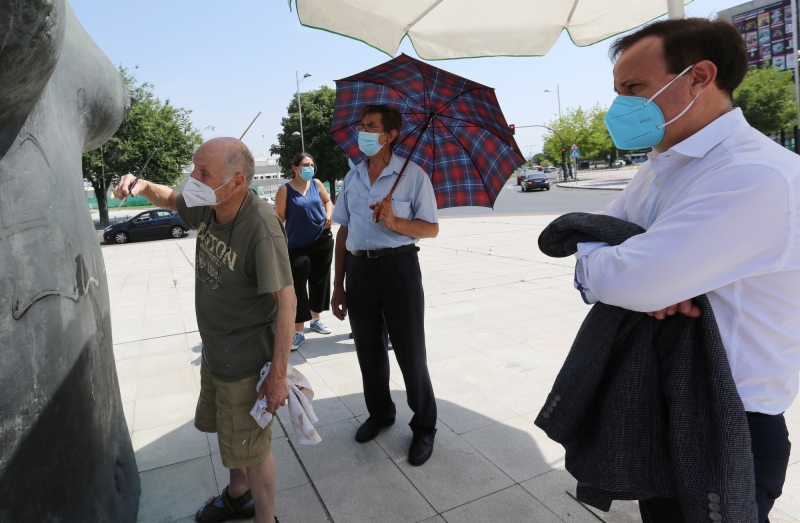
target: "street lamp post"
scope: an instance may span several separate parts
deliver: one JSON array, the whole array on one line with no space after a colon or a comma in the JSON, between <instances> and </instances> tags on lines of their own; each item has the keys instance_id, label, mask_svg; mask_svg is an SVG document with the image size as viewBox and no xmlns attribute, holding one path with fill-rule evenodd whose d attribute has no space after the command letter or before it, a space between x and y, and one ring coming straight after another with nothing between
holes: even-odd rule
<instances>
[{"instance_id":1,"label":"street lamp post","mask_svg":"<svg viewBox=\"0 0 800 523\"><path fill-rule=\"evenodd\" d=\"M300 84L299 74L296 70L297 95L298 106L300 126L300 132L302 152L305 153L304 142L303 128L302 117L302 110L301 105L299 84ZM310 77L312 73L304 73L303 79Z\"/></svg>"},{"instance_id":2,"label":"street lamp post","mask_svg":"<svg viewBox=\"0 0 800 523\"><path fill-rule=\"evenodd\" d=\"M566 156L565 149L562 138L562 167L564 174L565 181L568 175L567 171L566 160ZM556 92L557 96L559 113L558 111L559 120L559 124L561 122L562 118L561 106L560 101L560 87L557 83L557 88ZM554 92L550 89L547 89L543 92L550 93Z\"/></svg>"},{"instance_id":3,"label":"street lamp post","mask_svg":"<svg viewBox=\"0 0 800 523\"><path fill-rule=\"evenodd\" d=\"M795 127L794 137L795 143L795 152L799 152L798 145L798 134L797 129L800 124L800 78L798 74L798 58L800 55L798 52L798 37L797 33L798 21L798 14L797 0L791 0L790 4L792 12L793 27L792 32L792 45L794 51L791 56L793 61L792 65L792 69L794 77L795 89L795 97L798 121Z\"/></svg>"},{"instance_id":4,"label":"street lamp post","mask_svg":"<svg viewBox=\"0 0 800 523\"><path fill-rule=\"evenodd\" d=\"M558 115L560 120L562 117L560 101L560 87L561 86L557 85L557 90L556 90L558 101L558 105L559 111ZM550 93L554 92L550 89L547 89L543 92Z\"/></svg>"}]
</instances>

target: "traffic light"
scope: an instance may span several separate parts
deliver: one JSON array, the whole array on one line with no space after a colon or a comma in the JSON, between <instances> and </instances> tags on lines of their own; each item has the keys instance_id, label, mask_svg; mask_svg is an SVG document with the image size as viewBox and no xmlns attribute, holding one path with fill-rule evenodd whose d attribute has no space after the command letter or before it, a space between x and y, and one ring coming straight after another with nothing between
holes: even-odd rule
<instances>
[{"instance_id":1,"label":"traffic light","mask_svg":"<svg viewBox=\"0 0 800 523\"><path fill-rule=\"evenodd\" d=\"M510 123L509 128L512 135L515 135L515 125Z\"/></svg>"},{"instance_id":2,"label":"traffic light","mask_svg":"<svg viewBox=\"0 0 800 523\"><path fill-rule=\"evenodd\" d=\"M566 149L562 147L561 150L561 152L562 154L566 152Z\"/></svg>"}]
</instances>

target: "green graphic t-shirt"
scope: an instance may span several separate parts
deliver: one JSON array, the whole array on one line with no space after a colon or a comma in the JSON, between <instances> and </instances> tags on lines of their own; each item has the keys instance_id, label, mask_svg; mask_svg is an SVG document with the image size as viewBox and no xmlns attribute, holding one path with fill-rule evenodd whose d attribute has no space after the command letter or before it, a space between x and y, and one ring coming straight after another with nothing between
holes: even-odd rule
<instances>
[{"instance_id":1,"label":"green graphic t-shirt","mask_svg":"<svg viewBox=\"0 0 800 523\"><path fill-rule=\"evenodd\" d=\"M223 224L214 223L212 208L205 206L188 208L181 194L177 199L177 210L184 222L197 232L195 267L195 303L198 327L203 343L203 358L211 374L224 381L236 381L259 373L264 364L272 360L274 344L277 302L271 293L293 284L284 227L273 208L251 191L236 219Z\"/></svg>"}]
</instances>

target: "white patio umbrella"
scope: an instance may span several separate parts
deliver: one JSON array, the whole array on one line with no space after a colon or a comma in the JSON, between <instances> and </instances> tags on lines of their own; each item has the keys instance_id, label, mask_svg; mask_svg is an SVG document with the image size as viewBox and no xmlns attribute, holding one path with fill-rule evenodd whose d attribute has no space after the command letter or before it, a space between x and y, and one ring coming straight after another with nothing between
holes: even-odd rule
<instances>
[{"instance_id":1,"label":"white patio umbrella","mask_svg":"<svg viewBox=\"0 0 800 523\"><path fill-rule=\"evenodd\" d=\"M325 30L362 41L394 57L403 38L408 35L418 55L427 60L495 56L545 56L565 28L576 45L587 46L639 26L668 12L671 18L683 16L683 5L692 0L295 0L300 23L306 26Z\"/></svg>"}]
</instances>

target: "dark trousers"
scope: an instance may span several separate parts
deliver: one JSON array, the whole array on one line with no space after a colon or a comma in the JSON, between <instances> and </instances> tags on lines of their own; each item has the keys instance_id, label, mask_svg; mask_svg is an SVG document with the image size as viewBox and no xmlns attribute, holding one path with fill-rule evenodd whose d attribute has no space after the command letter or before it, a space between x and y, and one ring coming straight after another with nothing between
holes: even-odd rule
<instances>
[{"instance_id":1,"label":"dark trousers","mask_svg":"<svg viewBox=\"0 0 800 523\"><path fill-rule=\"evenodd\" d=\"M388 355L387 332L403 376L409 406L414 413L410 425L413 433L420 436L433 435L436 431L437 410L427 365L424 326L424 299L421 275L417 252L375 258L357 257L348 253L346 261L346 294L347 306L362 377L366 404L371 419L394 421L396 409L391 397L389 384L390 372Z\"/></svg>"},{"instance_id":2,"label":"dark trousers","mask_svg":"<svg viewBox=\"0 0 800 523\"><path fill-rule=\"evenodd\" d=\"M294 323L303 323L312 319L311 311L318 312L329 310L331 297L330 273L334 247L334 240L329 229L326 229L317 241L307 246L289 250L291 269L297 301L296 318Z\"/></svg>"},{"instance_id":3,"label":"dark trousers","mask_svg":"<svg viewBox=\"0 0 800 523\"><path fill-rule=\"evenodd\" d=\"M776 500L781 494L788 466L791 446L785 420L783 415L770 415L758 413L746 413L750 430L753 458L759 523L769 523L768 515ZM679 523L684 521L679 504L676 500L668 498L653 498L638 502L643 523Z\"/></svg>"}]
</instances>

